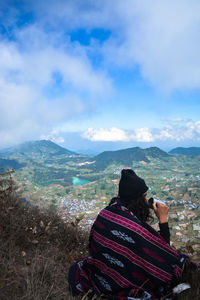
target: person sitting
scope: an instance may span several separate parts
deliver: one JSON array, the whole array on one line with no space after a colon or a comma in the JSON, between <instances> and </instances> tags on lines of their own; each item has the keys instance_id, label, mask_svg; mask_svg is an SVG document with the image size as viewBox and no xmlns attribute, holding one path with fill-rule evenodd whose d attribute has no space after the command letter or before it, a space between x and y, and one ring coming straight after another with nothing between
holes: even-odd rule
<instances>
[{"instance_id":1,"label":"person sitting","mask_svg":"<svg viewBox=\"0 0 200 300\"><path fill-rule=\"evenodd\" d=\"M179 283L185 263L189 260L188 256L180 253L170 246L170 234L168 224L168 213L169 209L165 204L159 203L153 203L153 209L158 219L159 223L160 231L158 232L147 223L151 217L147 196L148 187L143 179L136 175L134 171L130 169L123 169L120 178L118 196L112 199L107 207L100 211L91 229L89 240L89 256L82 259L70 267L68 281L74 296L84 293L91 289L95 294L107 299L121 300L142 299L158 299L165 295L170 294L174 286Z\"/></svg>"}]
</instances>

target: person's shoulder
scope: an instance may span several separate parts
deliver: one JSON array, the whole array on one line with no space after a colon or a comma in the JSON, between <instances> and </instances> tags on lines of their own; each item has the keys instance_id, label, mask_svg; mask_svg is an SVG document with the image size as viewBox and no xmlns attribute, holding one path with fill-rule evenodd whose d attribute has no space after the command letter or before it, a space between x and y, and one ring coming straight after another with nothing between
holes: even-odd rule
<instances>
[{"instance_id":1,"label":"person's shoulder","mask_svg":"<svg viewBox=\"0 0 200 300\"><path fill-rule=\"evenodd\" d=\"M127 208L123 206L116 203L115 203L111 205L110 205L106 207L105 206L105 211L107 211L117 215L119 215L126 218L131 220L133 221L137 221L137 217Z\"/></svg>"},{"instance_id":2,"label":"person's shoulder","mask_svg":"<svg viewBox=\"0 0 200 300\"><path fill-rule=\"evenodd\" d=\"M121 206L117 203L113 203L111 204L110 204L103 209L103 210L112 212L119 213L121 210Z\"/></svg>"}]
</instances>

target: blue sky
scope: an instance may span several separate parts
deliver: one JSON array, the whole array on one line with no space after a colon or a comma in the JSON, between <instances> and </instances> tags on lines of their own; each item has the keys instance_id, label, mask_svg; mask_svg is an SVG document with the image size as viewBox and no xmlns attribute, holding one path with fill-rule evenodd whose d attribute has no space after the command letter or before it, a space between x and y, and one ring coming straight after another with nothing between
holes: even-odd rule
<instances>
[{"instance_id":1,"label":"blue sky","mask_svg":"<svg viewBox=\"0 0 200 300\"><path fill-rule=\"evenodd\" d=\"M170 0L166 1L150 0L64 0L34 1L30 0L4 1L0 4L0 139L2 148L29 140L50 139L72 150L86 152L91 148L95 152L135 146L146 147L155 145L167 149L178 146L200 146L200 41L199 37L200 27L200 0Z\"/></svg>"}]
</instances>

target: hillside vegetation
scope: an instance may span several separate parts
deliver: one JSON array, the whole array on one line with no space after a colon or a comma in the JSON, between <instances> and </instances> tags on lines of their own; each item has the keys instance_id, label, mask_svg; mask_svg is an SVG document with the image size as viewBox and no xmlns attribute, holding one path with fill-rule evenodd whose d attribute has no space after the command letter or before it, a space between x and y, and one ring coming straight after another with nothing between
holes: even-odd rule
<instances>
[{"instance_id":1,"label":"hillside vegetation","mask_svg":"<svg viewBox=\"0 0 200 300\"><path fill-rule=\"evenodd\" d=\"M0 174L0 271L0 300L45 300L49 299L56 300L70 300L74 299L68 291L67 277L69 266L81 257L87 255L87 247L88 233L79 230L78 219L72 220L69 215L64 222L57 213L46 210L41 211L39 208L26 205L21 201L11 176L11 171ZM200 273L195 273L189 278L192 288L188 291L183 292L178 299L199 299L200 293L199 289ZM97 299L99 298L83 296L75 299Z\"/></svg>"},{"instance_id":2,"label":"hillside vegetation","mask_svg":"<svg viewBox=\"0 0 200 300\"><path fill-rule=\"evenodd\" d=\"M45 156L49 157L53 155L56 156L64 154L67 155L75 155L76 153L69 150L60 146L53 142L49 140L40 140L36 141L33 141L27 142L20 144L17 146L9 148L3 151L0 151L1 156L16 154L17 153L26 156L27 158L39 155L44 155L45 152Z\"/></svg>"},{"instance_id":3,"label":"hillside vegetation","mask_svg":"<svg viewBox=\"0 0 200 300\"><path fill-rule=\"evenodd\" d=\"M183 147L178 147L173 149L168 153L173 154L179 155L194 156L199 156L200 154L200 147L191 147L187 148Z\"/></svg>"},{"instance_id":4,"label":"hillside vegetation","mask_svg":"<svg viewBox=\"0 0 200 300\"><path fill-rule=\"evenodd\" d=\"M13 167L16 171L17 170L26 166L26 164L24 163L19 163L17 160L13 159L6 159L0 158L0 164L1 168L8 169L12 169Z\"/></svg>"},{"instance_id":5,"label":"hillside vegetation","mask_svg":"<svg viewBox=\"0 0 200 300\"><path fill-rule=\"evenodd\" d=\"M36 207L28 206L22 203L19 196L17 196L15 187L11 178L5 178L5 175L10 175L4 173L4 176L0 175L0 271L0 300L16 300L20 299L29 300L38 300L57 299L61 300L72 299L68 291L67 275L69 266L78 259L87 253L87 233L79 231L77 222L70 219L70 217L66 223L55 213L48 210L41 211Z\"/></svg>"}]
</instances>

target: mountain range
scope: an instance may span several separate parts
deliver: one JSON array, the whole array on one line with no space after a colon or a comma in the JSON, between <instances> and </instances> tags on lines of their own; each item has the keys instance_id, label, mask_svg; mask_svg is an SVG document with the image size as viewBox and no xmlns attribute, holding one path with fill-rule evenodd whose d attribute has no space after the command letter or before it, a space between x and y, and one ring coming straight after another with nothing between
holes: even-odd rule
<instances>
[{"instance_id":1,"label":"mountain range","mask_svg":"<svg viewBox=\"0 0 200 300\"><path fill-rule=\"evenodd\" d=\"M12 168L19 169L25 165L20 162L33 161L37 161L41 159L45 162L48 162L54 160L58 162L62 162L66 159L76 159L82 157L83 161L87 156L81 156L74 152L60 146L51 141L47 140L41 140L37 141L27 142L19 145L2 151L0 153L1 160L0 161L0 167L5 168ZM110 164L114 163L118 163L126 165L130 165L134 161L143 161L149 164L150 158L158 158L164 160L174 154L179 155L186 155L191 156L200 155L200 147L181 148L181 147L173 149L168 153L162 150L157 147L152 147L144 149L137 147L130 148L114 151L105 151L93 157L87 157L87 160L96 162L88 166L88 168L97 170L104 169ZM21 158L19 163L17 160Z\"/></svg>"}]
</instances>

